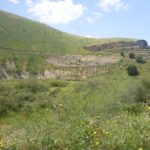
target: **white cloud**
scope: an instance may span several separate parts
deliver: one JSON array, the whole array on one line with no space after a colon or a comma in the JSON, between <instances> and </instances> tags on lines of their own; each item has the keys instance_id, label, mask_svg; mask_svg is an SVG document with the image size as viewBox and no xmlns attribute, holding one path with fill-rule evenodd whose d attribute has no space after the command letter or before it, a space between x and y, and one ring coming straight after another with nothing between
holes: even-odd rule
<instances>
[{"instance_id":1,"label":"white cloud","mask_svg":"<svg viewBox=\"0 0 150 150\"><path fill-rule=\"evenodd\" d=\"M103 15L99 12L92 12L91 17L87 17L85 18L85 22L89 23L90 24L96 23L99 19L103 17Z\"/></svg>"},{"instance_id":2,"label":"white cloud","mask_svg":"<svg viewBox=\"0 0 150 150\"><path fill-rule=\"evenodd\" d=\"M114 9L118 11L118 10L123 9L127 9L129 5L129 4L126 3L122 0L100 0L98 4L99 7L104 11L109 11L110 9Z\"/></svg>"},{"instance_id":3,"label":"white cloud","mask_svg":"<svg viewBox=\"0 0 150 150\"><path fill-rule=\"evenodd\" d=\"M86 22L91 24L96 22L96 20L92 18L88 17L86 17L85 20Z\"/></svg>"},{"instance_id":4,"label":"white cloud","mask_svg":"<svg viewBox=\"0 0 150 150\"><path fill-rule=\"evenodd\" d=\"M8 0L11 2L15 4L18 4L19 2L19 0Z\"/></svg>"},{"instance_id":5,"label":"white cloud","mask_svg":"<svg viewBox=\"0 0 150 150\"><path fill-rule=\"evenodd\" d=\"M79 4L76 4L72 1L74 0L59 0L55 1L43 0L39 0L38 2L34 2L31 0L26 0L26 3L28 7L28 12L30 12L30 13L38 18L39 18L40 22L42 22L50 25L53 24L64 24L69 23L76 20L83 15L85 8L83 5Z\"/></svg>"},{"instance_id":6,"label":"white cloud","mask_svg":"<svg viewBox=\"0 0 150 150\"><path fill-rule=\"evenodd\" d=\"M27 6L31 7L29 6L33 5L33 1L31 0L26 0L26 1Z\"/></svg>"},{"instance_id":7,"label":"white cloud","mask_svg":"<svg viewBox=\"0 0 150 150\"><path fill-rule=\"evenodd\" d=\"M97 36L85 35L85 37L90 38L94 38L99 39L101 38Z\"/></svg>"},{"instance_id":8,"label":"white cloud","mask_svg":"<svg viewBox=\"0 0 150 150\"><path fill-rule=\"evenodd\" d=\"M99 12L93 12L94 18L97 20L103 17L103 14Z\"/></svg>"}]
</instances>

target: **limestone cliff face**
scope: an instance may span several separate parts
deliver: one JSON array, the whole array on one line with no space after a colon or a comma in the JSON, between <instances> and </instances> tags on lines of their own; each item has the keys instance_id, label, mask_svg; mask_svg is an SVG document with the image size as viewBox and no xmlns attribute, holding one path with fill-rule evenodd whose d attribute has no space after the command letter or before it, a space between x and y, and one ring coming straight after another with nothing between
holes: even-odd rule
<instances>
[{"instance_id":1,"label":"limestone cliff face","mask_svg":"<svg viewBox=\"0 0 150 150\"><path fill-rule=\"evenodd\" d=\"M98 45L94 45L86 47L84 47L85 49L93 51L98 51L110 49L117 49L115 50L120 49L132 49L130 48L135 49L146 49L148 48L148 44L147 41L143 40L139 40L137 41L132 41L124 42L126 41L115 42L102 44Z\"/></svg>"},{"instance_id":2,"label":"limestone cliff face","mask_svg":"<svg viewBox=\"0 0 150 150\"><path fill-rule=\"evenodd\" d=\"M17 65L15 61L9 60L8 59L2 64L0 64L0 79L5 79L9 80L14 79L30 79L28 78L35 79L81 79L94 76L97 74L101 73L106 72L110 69L113 69L112 65L113 66L117 65L120 60L121 57L117 55L109 56L88 55L87 55L56 55L53 54L48 56L45 59L46 63L52 67L36 73L36 74L28 70L28 62L24 62L24 65L21 70L17 70Z\"/></svg>"}]
</instances>

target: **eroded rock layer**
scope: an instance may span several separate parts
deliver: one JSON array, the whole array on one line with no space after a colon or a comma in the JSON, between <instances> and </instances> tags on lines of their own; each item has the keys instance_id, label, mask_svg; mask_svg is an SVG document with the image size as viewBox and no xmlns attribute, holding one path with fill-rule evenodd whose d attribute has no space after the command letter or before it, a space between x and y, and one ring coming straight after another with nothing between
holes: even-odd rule
<instances>
[{"instance_id":1,"label":"eroded rock layer","mask_svg":"<svg viewBox=\"0 0 150 150\"><path fill-rule=\"evenodd\" d=\"M137 41L132 41L124 42L126 41L115 42L102 44L98 45L94 45L86 47L84 47L85 49L93 51L98 51L110 49L117 49L115 50L120 49L132 49L130 48L135 49L146 49L148 48L148 44L147 41L143 40L139 40Z\"/></svg>"}]
</instances>

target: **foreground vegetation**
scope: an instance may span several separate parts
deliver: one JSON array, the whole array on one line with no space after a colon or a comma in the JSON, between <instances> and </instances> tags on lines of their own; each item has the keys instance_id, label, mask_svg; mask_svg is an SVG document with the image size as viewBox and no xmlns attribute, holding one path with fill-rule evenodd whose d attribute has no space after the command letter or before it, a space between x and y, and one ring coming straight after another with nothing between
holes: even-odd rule
<instances>
[{"instance_id":1,"label":"foreground vegetation","mask_svg":"<svg viewBox=\"0 0 150 150\"><path fill-rule=\"evenodd\" d=\"M128 75L127 70L122 66L125 66L126 57L120 64L121 66L113 71L102 74L92 78L86 79L81 81L49 80L39 81L41 80L24 80L2 81L0 83L0 117L1 115L0 124L0 148L3 150L59 150L101 150L99 149L108 150L126 150L130 149L135 150L149 150L150 146L150 97L149 61L144 64L137 63L136 60L127 62L136 65L140 75L133 77Z\"/></svg>"},{"instance_id":2,"label":"foreground vegetation","mask_svg":"<svg viewBox=\"0 0 150 150\"><path fill-rule=\"evenodd\" d=\"M13 75L14 80L0 80L0 150L150 150L150 144L150 71L149 50L134 50L109 50L97 52L84 51L83 47L94 44L124 40L122 41L134 40L132 39L93 39L74 36L54 29L42 24L35 22L1 11L0 12L0 66L0 78L5 74L9 76L9 74ZM105 56L114 56L119 58L115 65L111 63L105 63L106 71L102 71L98 76L93 70L95 77L82 80L78 77L73 80L42 80L30 79L18 80L22 73L32 73L32 77L47 70L52 69L57 67L47 61L48 56L52 53L56 53L60 58L62 55L75 54L83 54ZM77 62L79 69L77 70L81 71L80 61ZM67 66L70 70L71 63ZM89 63L86 67L88 72Z\"/></svg>"}]
</instances>

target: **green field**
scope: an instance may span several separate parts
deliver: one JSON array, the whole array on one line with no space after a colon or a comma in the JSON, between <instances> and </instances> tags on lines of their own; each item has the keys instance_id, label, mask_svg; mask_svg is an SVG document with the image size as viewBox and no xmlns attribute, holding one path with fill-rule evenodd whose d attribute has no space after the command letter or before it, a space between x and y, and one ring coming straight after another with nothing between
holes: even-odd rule
<instances>
[{"instance_id":1,"label":"green field","mask_svg":"<svg viewBox=\"0 0 150 150\"><path fill-rule=\"evenodd\" d=\"M149 137L150 139L150 108L148 104L150 96L149 95L150 90L149 69L150 62L143 64L136 63L135 60L129 60L125 57L120 64L120 68L116 68L115 70L102 74L98 75L95 77L77 81L57 80L47 80L43 81L39 80L23 80L1 81L0 86L0 112L1 116L0 123L0 143L1 149L28 150L41 150L45 149L52 150L81 150L81 149L85 150L89 149L94 150L98 150L102 149L107 150L129 150L127 149L137 150L141 148L144 150L149 150L150 146ZM129 76L124 66L131 63L134 64L139 68L140 75L134 77Z\"/></svg>"}]
</instances>

